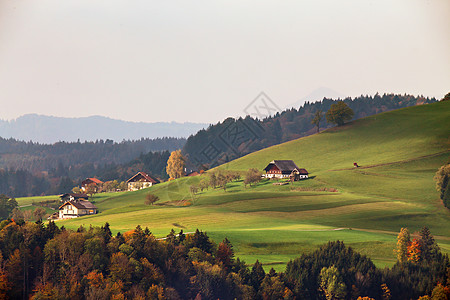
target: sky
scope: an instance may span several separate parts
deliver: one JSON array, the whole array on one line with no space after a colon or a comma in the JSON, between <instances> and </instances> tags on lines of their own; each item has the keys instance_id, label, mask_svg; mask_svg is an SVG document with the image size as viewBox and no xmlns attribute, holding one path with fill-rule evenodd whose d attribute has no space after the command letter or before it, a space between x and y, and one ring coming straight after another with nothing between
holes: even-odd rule
<instances>
[{"instance_id":1,"label":"sky","mask_svg":"<svg viewBox=\"0 0 450 300\"><path fill-rule=\"evenodd\" d=\"M318 89L330 90L344 96L372 95L376 93L404 93L440 98L450 91L450 0L296 0L204 0L163 0L0 0L0 119L10 120L29 113L68 117L99 115L130 121L155 122L165 121L214 123L230 116L234 117L247 114L245 110L262 91L279 109L288 106Z\"/></svg>"}]
</instances>

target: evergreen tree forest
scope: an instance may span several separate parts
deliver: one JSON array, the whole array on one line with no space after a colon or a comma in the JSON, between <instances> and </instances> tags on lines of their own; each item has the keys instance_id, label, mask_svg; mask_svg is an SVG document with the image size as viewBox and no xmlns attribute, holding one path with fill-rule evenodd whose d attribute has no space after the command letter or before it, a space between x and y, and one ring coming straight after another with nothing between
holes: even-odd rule
<instances>
[{"instance_id":1,"label":"evergreen tree forest","mask_svg":"<svg viewBox=\"0 0 450 300\"><path fill-rule=\"evenodd\" d=\"M21 142L14 140L5 140L0 138L0 193L13 197L44 195L65 193L70 191L74 186L78 186L83 179L90 177L96 177L104 181L114 180L123 181L128 179L139 171L144 171L162 179L166 179L165 166L171 150L181 149L186 139L170 138L165 138L153 140L145 139L138 141L128 141L120 143L114 143L110 141L102 141L79 143L69 143L63 142L52 145L45 145L28 142Z\"/></svg>"}]
</instances>

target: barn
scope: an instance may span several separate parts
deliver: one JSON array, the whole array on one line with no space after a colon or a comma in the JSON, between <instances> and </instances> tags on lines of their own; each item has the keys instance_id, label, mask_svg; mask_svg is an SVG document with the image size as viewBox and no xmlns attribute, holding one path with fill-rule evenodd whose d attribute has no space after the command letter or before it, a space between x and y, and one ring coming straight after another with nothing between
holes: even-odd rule
<instances>
[{"instance_id":1,"label":"barn","mask_svg":"<svg viewBox=\"0 0 450 300\"><path fill-rule=\"evenodd\" d=\"M267 173L263 175L266 178L292 179L294 180L307 179L309 174L306 169L298 167L293 160L273 160L268 164L264 170Z\"/></svg>"}]
</instances>

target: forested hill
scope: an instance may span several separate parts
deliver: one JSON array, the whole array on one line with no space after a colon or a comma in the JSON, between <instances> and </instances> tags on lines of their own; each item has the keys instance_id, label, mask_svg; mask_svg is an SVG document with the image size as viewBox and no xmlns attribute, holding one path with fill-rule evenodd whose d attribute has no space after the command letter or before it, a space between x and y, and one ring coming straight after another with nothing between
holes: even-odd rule
<instances>
[{"instance_id":1,"label":"forested hill","mask_svg":"<svg viewBox=\"0 0 450 300\"><path fill-rule=\"evenodd\" d=\"M169 138L143 139L132 141L123 141L117 144L111 140L98 140L94 142L60 142L53 144L42 144L30 142L18 141L14 139L5 139L0 137L0 168L15 169L21 169L36 172L47 171L57 168L62 165L68 167L73 167L80 165L92 164L98 166L128 162L143 153L147 153L151 151L162 151L166 150L170 151L181 149L187 140L183 138Z\"/></svg>"},{"instance_id":2,"label":"forested hill","mask_svg":"<svg viewBox=\"0 0 450 300\"><path fill-rule=\"evenodd\" d=\"M6 194L12 197L62 193L70 191L73 187L79 185L82 180L88 177L97 177L103 180L126 180L137 172L143 170L161 178L166 178L165 167L170 151L182 148L186 141L184 138L169 138L143 139L135 141L124 141L120 143L115 143L111 140L91 142L61 142L49 145L0 138L0 194Z\"/></svg>"},{"instance_id":3,"label":"forested hill","mask_svg":"<svg viewBox=\"0 0 450 300\"><path fill-rule=\"evenodd\" d=\"M264 148L316 133L317 129L311 122L317 110L321 110L325 113L331 105L341 99L335 100L325 98L321 101L311 103L307 102L298 109L289 109L262 120L256 120L249 117L237 119L230 118L209 127L188 138L187 142L183 149L183 153L187 156L192 166L206 165L212 167ZM354 98L346 98L342 100L351 107L355 113L354 120L379 113L410 106L432 103L438 101L434 98L427 98L419 96L389 94L379 95L373 96L362 96ZM326 123L325 115L320 123L320 130L334 126Z\"/></svg>"}]
</instances>

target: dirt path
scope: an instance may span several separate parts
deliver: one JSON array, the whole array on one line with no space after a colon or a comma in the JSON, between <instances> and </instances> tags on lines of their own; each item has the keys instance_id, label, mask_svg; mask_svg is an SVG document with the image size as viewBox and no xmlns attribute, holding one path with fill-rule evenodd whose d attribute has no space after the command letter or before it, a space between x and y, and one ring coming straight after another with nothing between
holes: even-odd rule
<instances>
[{"instance_id":1,"label":"dirt path","mask_svg":"<svg viewBox=\"0 0 450 300\"><path fill-rule=\"evenodd\" d=\"M398 161L386 163L377 164L365 166L362 166L355 168L356 167L337 169L332 169L328 171L335 171L354 170L365 169L377 167L381 166L392 165L396 164L405 163L417 160L438 156L442 154L449 153L450 153L450 150L447 150L436 153L422 156L421 156L409 159Z\"/></svg>"}]
</instances>

